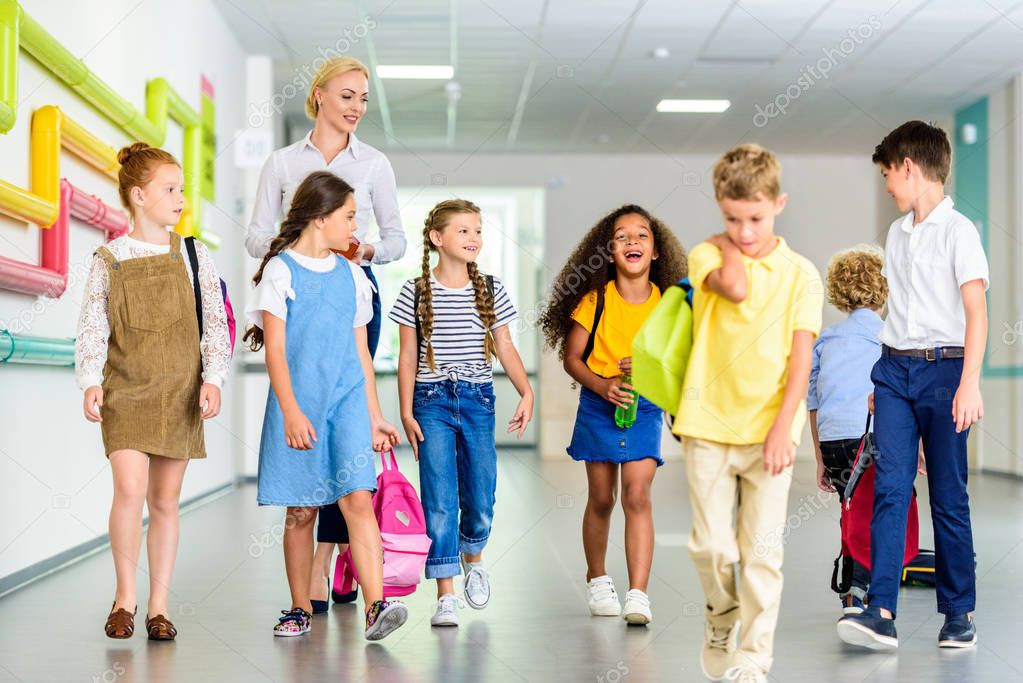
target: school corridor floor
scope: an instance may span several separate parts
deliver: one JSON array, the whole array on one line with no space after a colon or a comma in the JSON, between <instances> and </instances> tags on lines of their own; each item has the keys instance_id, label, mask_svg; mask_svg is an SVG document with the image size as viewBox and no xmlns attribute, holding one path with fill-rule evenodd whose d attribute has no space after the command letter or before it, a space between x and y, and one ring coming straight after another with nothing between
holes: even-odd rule
<instances>
[{"instance_id":1,"label":"school corridor floor","mask_svg":"<svg viewBox=\"0 0 1023 683\"><path fill-rule=\"evenodd\" d=\"M364 641L361 605L339 605L315 619L312 634L296 639L273 638L271 630L281 609L290 606L280 543L281 510L256 507L254 486L243 486L183 516L180 551L171 595L172 618L181 633L175 643L149 643L143 632L145 592L134 638L124 641L107 640L102 629L113 593L112 565L106 550L0 600L0 681L188 681L572 682L623 683L703 680L698 661L704 623L700 588L685 548L690 517L682 463L668 461L653 483L657 541L650 589L654 619L649 627L630 627L617 618L590 618L585 605L580 524L586 497L584 469L575 463L542 461L530 450L501 451L495 528L485 558L492 577L493 599L486 611L461 610L459 629L430 629L435 586L426 583L407 600L411 617L403 628L377 645ZM838 502L815 489L813 464L804 460L797 465L786 532L785 584L771 680L783 683L830 681L994 682L1023 681L1023 489L1019 481L991 476L972 476L971 490L978 568L980 646L971 651L939 651L935 640L941 623L932 589L903 589L898 623L901 646L896 655L853 651L837 639L834 626L840 605L828 585L838 542ZM622 539L624 522L619 510L613 520L608 565L622 596L628 590ZM921 490L922 546L932 548L925 490ZM399 455L404 472L416 483L410 454Z\"/></svg>"}]
</instances>

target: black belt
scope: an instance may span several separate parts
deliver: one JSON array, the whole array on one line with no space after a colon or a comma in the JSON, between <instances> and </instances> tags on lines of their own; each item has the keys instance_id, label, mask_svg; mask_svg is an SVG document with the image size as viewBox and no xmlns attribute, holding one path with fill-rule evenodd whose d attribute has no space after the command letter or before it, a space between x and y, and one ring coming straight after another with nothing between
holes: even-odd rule
<instances>
[{"instance_id":1,"label":"black belt","mask_svg":"<svg viewBox=\"0 0 1023 683\"><path fill-rule=\"evenodd\" d=\"M887 355L920 358L929 361L933 361L939 358L944 359L957 359L964 358L965 354L965 347L955 346L939 347L923 349L908 349L902 350L883 345L883 352Z\"/></svg>"}]
</instances>

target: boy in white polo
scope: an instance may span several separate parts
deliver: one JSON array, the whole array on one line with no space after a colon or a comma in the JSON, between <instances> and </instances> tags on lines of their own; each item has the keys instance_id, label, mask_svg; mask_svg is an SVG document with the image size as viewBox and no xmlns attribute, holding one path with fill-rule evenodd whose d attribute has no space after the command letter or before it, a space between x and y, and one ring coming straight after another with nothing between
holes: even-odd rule
<instances>
[{"instance_id":1,"label":"boy in white polo","mask_svg":"<svg viewBox=\"0 0 1023 683\"><path fill-rule=\"evenodd\" d=\"M935 541L937 608L946 618L939 635L939 647L974 647L977 641L973 617L976 599L974 555L967 486L967 438L970 426L984 416L979 384L987 332L986 290L989 282L988 265L976 226L954 208L943 187L950 168L951 148L944 130L920 121L911 121L895 129L877 146L872 158L886 179L885 188L906 215L893 223L888 232L883 272L889 284L888 316L880 334L882 356L872 370L877 448L875 496L871 533L871 577L867 608L862 614L843 617L838 623L838 634L843 641L877 650L898 647L895 620L908 508L917 467L918 440L923 438Z\"/></svg>"}]
</instances>

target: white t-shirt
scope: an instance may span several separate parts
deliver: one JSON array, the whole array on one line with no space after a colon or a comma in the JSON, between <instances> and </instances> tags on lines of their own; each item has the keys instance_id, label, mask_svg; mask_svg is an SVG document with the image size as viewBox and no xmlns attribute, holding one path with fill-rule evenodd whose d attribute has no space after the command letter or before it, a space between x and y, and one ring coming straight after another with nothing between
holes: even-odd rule
<instances>
[{"instance_id":1,"label":"white t-shirt","mask_svg":"<svg viewBox=\"0 0 1023 683\"><path fill-rule=\"evenodd\" d=\"M267 262L260 282L255 288L246 311L246 319L251 324L262 328L262 312L266 311L283 320L287 317L287 299L296 300L296 294L291 285L291 272L285 261L278 256ZM300 265L310 270L323 273L332 271L341 261L351 268L356 294L356 310L354 318L353 327L365 326L373 319L373 285L360 267L347 259L331 254L323 259L305 256L291 249L284 251Z\"/></svg>"},{"instance_id":2,"label":"white t-shirt","mask_svg":"<svg viewBox=\"0 0 1023 683\"><path fill-rule=\"evenodd\" d=\"M882 273L887 279L889 288L888 314L879 337L883 344L896 349L922 349L943 346L963 346L965 342L965 315L961 291L961 285L974 280L982 280L986 291L989 284L989 269L977 228L969 219L954 209L952 199L946 196L919 225L914 225L913 211L892 223L888 232Z\"/></svg>"},{"instance_id":3,"label":"white t-shirt","mask_svg":"<svg viewBox=\"0 0 1023 683\"><path fill-rule=\"evenodd\" d=\"M482 321L475 307L475 291L471 282L462 288L447 288L431 275L433 318L432 342L436 371L432 371L425 360L426 339L421 339L416 382L437 382L455 377L461 380L478 383L492 382L492 368L486 357L484 349L485 333ZM393 322L415 328L417 315L414 310L415 280L406 280L389 315ZM516 318L516 311L502 282L494 277L494 305L495 321L490 330L507 325Z\"/></svg>"}]
</instances>

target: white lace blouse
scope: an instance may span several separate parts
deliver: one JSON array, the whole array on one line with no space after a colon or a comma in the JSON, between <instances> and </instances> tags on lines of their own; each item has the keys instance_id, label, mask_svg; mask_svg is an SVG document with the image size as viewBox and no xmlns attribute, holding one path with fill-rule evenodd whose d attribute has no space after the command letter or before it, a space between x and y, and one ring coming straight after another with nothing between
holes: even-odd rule
<instances>
[{"instance_id":1,"label":"white lace blouse","mask_svg":"<svg viewBox=\"0 0 1023 683\"><path fill-rule=\"evenodd\" d=\"M110 331L108 316L109 275L106 262L95 254L86 285L76 339L76 378L81 389L102 384ZM203 334L200 343L204 382L222 388L230 368L231 358L230 339L219 276L214 261L205 245L196 241L203 316ZM105 245L118 261L169 253L169 245L159 245L141 241L126 235L113 240ZM182 261L191 286L191 268L182 242Z\"/></svg>"}]
</instances>

